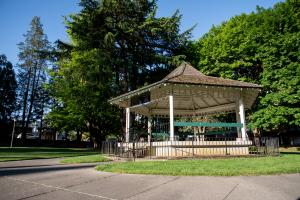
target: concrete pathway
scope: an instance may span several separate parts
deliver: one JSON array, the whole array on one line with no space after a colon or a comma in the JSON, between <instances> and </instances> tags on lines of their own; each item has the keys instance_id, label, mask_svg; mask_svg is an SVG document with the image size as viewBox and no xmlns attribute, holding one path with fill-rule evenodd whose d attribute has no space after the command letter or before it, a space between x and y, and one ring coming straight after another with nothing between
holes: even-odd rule
<instances>
[{"instance_id":1,"label":"concrete pathway","mask_svg":"<svg viewBox=\"0 0 300 200\"><path fill-rule=\"evenodd\" d=\"M194 177L163 176L147 175L116 174L112 173L98 172L94 169L95 164L62 165L58 163L59 159L46 159L40 160L5 162L0 163L0 200L21 200L25 199L36 200L40 199L51 200L55 199L68 200L74 200L78 199L83 200L105 199L109 200L122 199L154 199L171 200L175 199L232 200L254 199L273 200L300 200L300 174L269 176L259 176L217 177L208 177L204 176Z\"/></svg>"}]
</instances>

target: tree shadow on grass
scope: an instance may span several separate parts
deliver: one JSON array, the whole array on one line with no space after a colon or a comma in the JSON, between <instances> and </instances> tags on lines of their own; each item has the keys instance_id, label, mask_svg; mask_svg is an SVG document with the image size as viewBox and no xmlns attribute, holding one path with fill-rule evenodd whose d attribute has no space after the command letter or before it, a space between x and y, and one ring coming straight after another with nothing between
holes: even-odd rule
<instances>
[{"instance_id":1,"label":"tree shadow on grass","mask_svg":"<svg viewBox=\"0 0 300 200\"><path fill-rule=\"evenodd\" d=\"M55 171L74 170L79 169L90 168L95 166L98 164L81 164L79 165L65 165L47 166L34 166L32 167L28 166L24 168L25 167L17 167L10 169L11 168L1 169L0 172L0 177L3 176L17 175L26 174L40 173L47 172Z\"/></svg>"},{"instance_id":2,"label":"tree shadow on grass","mask_svg":"<svg viewBox=\"0 0 300 200\"><path fill-rule=\"evenodd\" d=\"M0 149L0 153L11 153L9 152L18 153L35 153L39 152L54 153L80 153L93 152L97 152L97 150L95 150L86 148L63 148L45 147L12 147L14 148L6 147L1 147Z\"/></svg>"},{"instance_id":3,"label":"tree shadow on grass","mask_svg":"<svg viewBox=\"0 0 300 200\"><path fill-rule=\"evenodd\" d=\"M44 167L48 166L48 167L52 166L56 166L59 164L41 164L39 165L25 165L11 166L7 166L1 167L0 165L0 170L10 169L15 168L21 168L36 167ZM0 173L1 175L1 171Z\"/></svg>"},{"instance_id":4,"label":"tree shadow on grass","mask_svg":"<svg viewBox=\"0 0 300 200\"><path fill-rule=\"evenodd\" d=\"M293 155L297 154L300 155L300 151L298 152L280 152L280 154L289 155ZM299 198L299 200L300 200L300 199Z\"/></svg>"}]
</instances>

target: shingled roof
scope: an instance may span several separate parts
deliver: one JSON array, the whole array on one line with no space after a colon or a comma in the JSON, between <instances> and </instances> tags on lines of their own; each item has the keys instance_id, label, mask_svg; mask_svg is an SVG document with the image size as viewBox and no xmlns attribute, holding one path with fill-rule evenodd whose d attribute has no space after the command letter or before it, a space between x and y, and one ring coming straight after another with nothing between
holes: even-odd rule
<instances>
[{"instance_id":1,"label":"shingled roof","mask_svg":"<svg viewBox=\"0 0 300 200\"><path fill-rule=\"evenodd\" d=\"M257 84L244 82L235 80L225 79L218 77L214 77L205 75L193 67L189 63L184 62L170 73L162 80L129 92L116 97L109 100L110 103L116 103L122 101L122 99L127 99L133 96L149 91L154 88L166 84L189 84L193 85L216 86L226 87L245 88L250 88L260 90L261 86Z\"/></svg>"},{"instance_id":2,"label":"shingled roof","mask_svg":"<svg viewBox=\"0 0 300 200\"><path fill-rule=\"evenodd\" d=\"M257 84L250 83L234 80L229 79L225 79L218 77L207 76L203 74L199 71L197 70L189 64L185 62L184 62L163 79L163 81L170 83L182 83L186 84L186 83L203 85L207 85L226 86L233 87L254 88L261 88L261 86Z\"/></svg>"}]
</instances>

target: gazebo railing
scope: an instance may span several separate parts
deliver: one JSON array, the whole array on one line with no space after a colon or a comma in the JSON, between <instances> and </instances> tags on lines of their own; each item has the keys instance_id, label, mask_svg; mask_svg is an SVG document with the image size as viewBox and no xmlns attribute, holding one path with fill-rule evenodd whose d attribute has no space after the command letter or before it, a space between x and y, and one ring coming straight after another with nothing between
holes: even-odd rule
<instances>
[{"instance_id":1,"label":"gazebo railing","mask_svg":"<svg viewBox=\"0 0 300 200\"><path fill-rule=\"evenodd\" d=\"M219 136L224 137L229 137L236 136L241 127L243 127L242 123L224 122L205 122L179 121L174 122L174 127L176 128L174 136L171 140L190 140L192 135L196 136L194 140L198 137L202 138L211 135ZM170 140L170 123L166 122L154 121L148 129L145 129L145 127L131 127L129 133L130 136L129 141L137 141L141 139L148 141L149 132L151 132L151 141L166 141ZM185 130L186 131L181 131L183 127L188 127L192 128L197 127L206 127L205 131L200 133L198 132L189 131Z\"/></svg>"},{"instance_id":2,"label":"gazebo railing","mask_svg":"<svg viewBox=\"0 0 300 200\"><path fill-rule=\"evenodd\" d=\"M237 127L241 128L243 125L240 123L233 123L217 122L182 122L178 121L180 122L176 122L175 121L174 126L183 126L200 127Z\"/></svg>"},{"instance_id":3,"label":"gazebo railing","mask_svg":"<svg viewBox=\"0 0 300 200\"><path fill-rule=\"evenodd\" d=\"M270 155L272 156L279 155L279 141L277 137L248 138L248 139L244 141L238 138L219 137L221 138L205 138L205 140L199 141L162 141L140 142L102 142L102 153L125 158L146 158L150 159L155 158L166 158L170 159L183 158L193 158L212 157L257 156L265 156Z\"/></svg>"}]
</instances>

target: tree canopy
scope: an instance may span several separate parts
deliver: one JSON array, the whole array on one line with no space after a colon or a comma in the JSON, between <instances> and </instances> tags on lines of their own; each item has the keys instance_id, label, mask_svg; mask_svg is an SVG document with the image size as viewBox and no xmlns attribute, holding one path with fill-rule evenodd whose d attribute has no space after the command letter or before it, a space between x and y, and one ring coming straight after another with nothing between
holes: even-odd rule
<instances>
[{"instance_id":1,"label":"tree canopy","mask_svg":"<svg viewBox=\"0 0 300 200\"><path fill-rule=\"evenodd\" d=\"M189 44L190 30L180 33L179 27L181 17L177 11L170 17L156 18L156 1L141 0L127 1L105 0L101 1L91 0L82 0L80 4L83 8L80 12L66 18L67 31L71 39L71 44L58 42L58 71L53 72L54 82L52 90L58 102L56 108L49 116L67 112L82 124L85 124L85 129L91 133L94 140L98 142L102 140L104 136L113 132L122 132L119 125L122 118L122 112L107 103L108 98L132 90L160 79L172 68L185 58L184 54Z\"/></svg>"},{"instance_id":2,"label":"tree canopy","mask_svg":"<svg viewBox=\"0 0 300 200\"><path fill-rule=\"evenodd\" d=\"M263 86L263 90L253 111L249 113L250 126L266 132L280 132L285 129L293 127L299 127L300 123L300 53L300 1L292 0L276 4L273 8L267 9L257 7L257 11L249 14L244 14L234 17L220 25L212 27L210 31L197 41L195 44L198 66L200 70L209 75L217 76L251 82L258 83Z\"/></svg>"},{"instance_id":3,"label":"tree canopy","mask_svg":"<svg viewBox=\"0 0 300 200\"><path fill-rule=\"evenodd\" d=\"M16 101L16 93L17 83L15 75L12 64L9 62L4 54L0 55L0 94L1 92L0 99L0 122L5 123L7 123L12 117L12 113L17 110Z\"/></svg>"}]
</instances>

